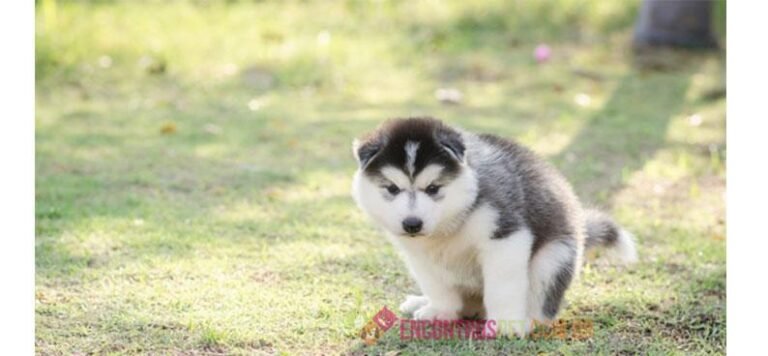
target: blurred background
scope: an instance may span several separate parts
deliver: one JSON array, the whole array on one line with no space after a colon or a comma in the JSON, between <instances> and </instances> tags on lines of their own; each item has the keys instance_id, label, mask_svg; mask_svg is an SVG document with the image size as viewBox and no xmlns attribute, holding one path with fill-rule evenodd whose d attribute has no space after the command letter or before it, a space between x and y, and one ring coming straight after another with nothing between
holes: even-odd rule
<instances>
[{"instance_id":1,"label":"blurred background","mask_svg":"<svg viewBox=\"0 0 768 356\"><path fill-rule=\"evenodd\" d=\"M600 321L594 342L475 345L496 352L522 346L533 353L556 350L620 352L725 351L724 191L725 187L725 1L708 2L709 10L668 8L700 1L665 2L574 0L530 1L73 1L37 0L36 9L36 351L45 354L92 352L244 353L313 350L320 352L368 352L358 346L357 331L384 304L394 308L414 287L394 252L356 210L348 194L355 163L350 152L353 138L371 130L386 118L429 115L465 128L515 138L548 159L564 172L585 202L608 210L639 236L643 262L634 273L585 271L583 287L574 288L568 313ZM400 344L394 334L376 346L421 352L424 345ZM682 39L670 35L687 29L705 29ZM430 350L457 345L437 343Z\"/></svg>"}]
</instances>

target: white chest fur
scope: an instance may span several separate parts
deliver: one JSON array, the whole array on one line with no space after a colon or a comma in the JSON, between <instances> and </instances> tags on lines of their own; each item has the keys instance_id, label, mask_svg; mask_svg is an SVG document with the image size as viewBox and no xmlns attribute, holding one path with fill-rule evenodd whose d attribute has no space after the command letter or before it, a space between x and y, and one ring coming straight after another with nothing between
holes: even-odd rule
<instances>
[{"instance_id":1,"label":"white chest fur","mask_svg":"<svg viewBox=\"0 0 768 356\"><path fill-rule=\"evenodd\" d=\"M423 237L413 239L391 236L392 240L403 251L408 266L415 275L426 275L430 278L438 279L445 284L470 290L482 290L483 283L480 259L481 259L482 244L487 243L496 228L497 212L487 205L482 205L469 214L459 229L451 235Z\"/></svg>"}]
</instances>

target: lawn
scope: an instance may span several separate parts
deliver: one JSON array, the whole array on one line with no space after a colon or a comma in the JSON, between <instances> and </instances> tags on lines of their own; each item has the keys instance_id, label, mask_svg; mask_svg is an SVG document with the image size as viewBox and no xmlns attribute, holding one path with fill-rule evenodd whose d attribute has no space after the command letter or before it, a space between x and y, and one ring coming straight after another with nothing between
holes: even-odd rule
<instances>
[{"instance_id":1,"label":"lawn","mask_svg":"<svg viewBox=\"0 0 768 356\"><path fill-rule=\"evenodd\" d=\"M61 2L42 0L36 6L36 353L42 354L292 354L296 353L415 354L473 353L702 353L725 353L725 54L666 50L636 57L629 48L638 2L556 0L548 2L372 1L249 2L245 1L144 2L132 1ZM387 118L429 114L470 130L495 133L527 144L562 170L585 202L608 211L637 236L641 261L633 267L612 266L596 253L568 295L562 318L592 319L595 334L587 340L401 341L393 329L371 347L359 340L359 331L383 305L395 310L406 294L418 291L394 250L356 208L348 192L355 167L350 142ZM442 103L434 97L439 88L455 88L464 95L458 106ZM550 61L539 65L532 56L535 45L546 42L554 50Z\"/></svg>"}]
</instances>

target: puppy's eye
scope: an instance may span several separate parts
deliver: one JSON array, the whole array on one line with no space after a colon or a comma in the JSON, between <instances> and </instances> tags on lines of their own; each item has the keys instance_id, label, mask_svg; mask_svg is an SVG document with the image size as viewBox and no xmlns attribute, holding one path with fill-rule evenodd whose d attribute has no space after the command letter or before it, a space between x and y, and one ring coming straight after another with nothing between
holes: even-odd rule
<instances>
[{"instance_id":1,"label":"puppy's eye","mask_svg":"<svg viewBox=\"0 0 768 356\"><path fill-rule=\"evenodd\" d=\"M400 190L396 185L392 184L386 187L386 188L389 193L393 195L399 194Z\"/></svg>"},{"instance_id":2,"label":"puppy's eye","mask_svg":"<svg viewBox=\"0 0 768 356\"><path fill-rule=\"evenodd\" d=\"M441 187L436 185L432 184L427 187L426 186L425 193L427 193L429 195L433 195L437 194L440 188Z\"/></svg>"}]
</instances>

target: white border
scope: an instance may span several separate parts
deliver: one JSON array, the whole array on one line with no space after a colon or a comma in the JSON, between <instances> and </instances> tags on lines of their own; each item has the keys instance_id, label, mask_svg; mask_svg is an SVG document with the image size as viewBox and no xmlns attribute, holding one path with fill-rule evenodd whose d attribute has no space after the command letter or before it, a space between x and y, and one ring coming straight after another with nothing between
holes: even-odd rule
<instances>
[{"instance_id":1,"label":"white border","mask_svg":"<svg viewBox=\"0 0 768 356\"><path fill-rule=\"evenodd\" d=\"M0 334L2 338L2 353L19 355L34 354L34 173L34 1L9 1L0 3L0 42L2 46L2 59L0 63L0 92L2 116L0 120L0 161L2 165L2 182L0 186L0 214L3 230L0 251L0 277L4 292L0 294Z\"/></svg>"},{"instance_id":2,"label":"white border","mask_svg":"<svg viewBox=\"0 0 768 356\"><path fill-rule=\"evenodd\" d=\"M763 323L766 319L766 299L762 292L766 286L765 272L768 265L768 247L768 208L768 170L767 130L768 110L768 54L764 36L768 31L768 7L764 1L728 1L727 6L727 37L728 41L727 64L727 229L727 348L729 354L754 354L755 350L762 350L767 337Z\"/></svg>"}]
</instances>

